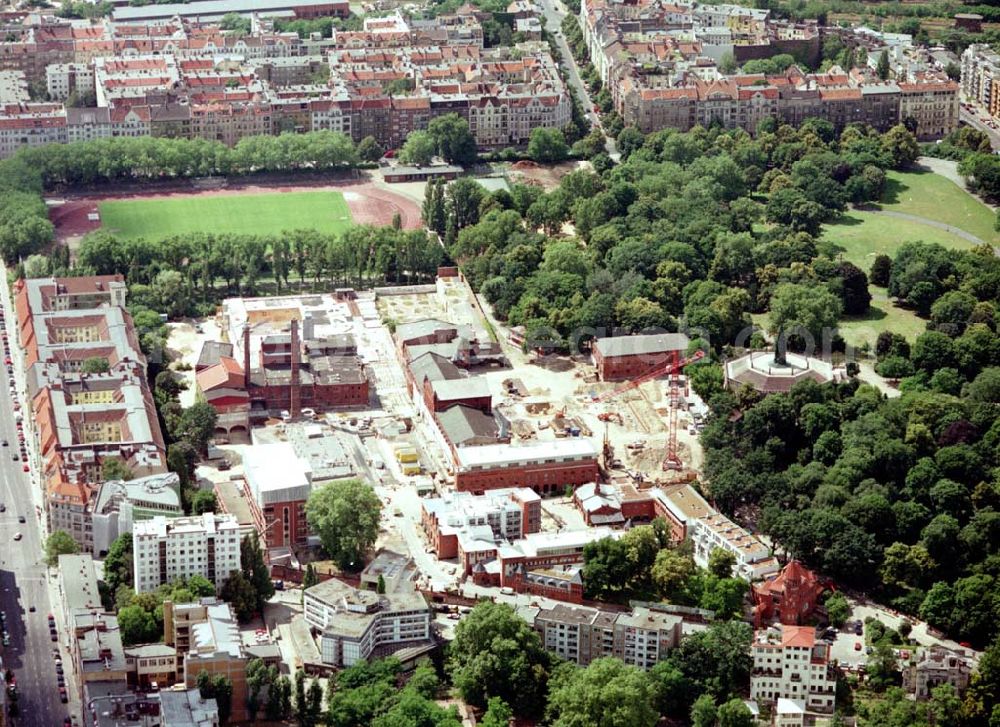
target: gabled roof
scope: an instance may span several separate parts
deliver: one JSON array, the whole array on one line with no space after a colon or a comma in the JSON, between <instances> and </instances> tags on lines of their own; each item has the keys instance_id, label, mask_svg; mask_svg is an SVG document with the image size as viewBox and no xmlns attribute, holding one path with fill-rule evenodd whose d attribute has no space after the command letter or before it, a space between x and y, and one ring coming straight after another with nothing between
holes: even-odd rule
<instances>
[{"instance_id":1,"label":"gabled roof","mask_svg":"<svg viewBox=\"0 0 1000 727\"><path fill-rule=\"evenodd\" d=\"M244 373L242 368L236 360L225 356L221 356L218 363L200 371L196 375L196 379L199 390L206 393L215 389L229 388L242 390L244 386Z\"/></svg>"}]
</instances>

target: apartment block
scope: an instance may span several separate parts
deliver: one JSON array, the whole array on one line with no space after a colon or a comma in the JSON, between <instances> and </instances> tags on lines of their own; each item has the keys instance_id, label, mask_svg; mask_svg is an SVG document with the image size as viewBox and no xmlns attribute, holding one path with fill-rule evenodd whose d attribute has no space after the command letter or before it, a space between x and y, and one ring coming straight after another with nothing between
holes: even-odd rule
<instances>
[{"instance_id":1,"label":"apartment block","mask_svg":"<svg viewBox=\"0 0 1000 727\"><path fill-rule=\"evenodd\" d=\"M304 593L304 615L307 624L319 634L320 650L323 663L339 667L346 667L368 659L385 656L410 647L426 646L431 638L430 625L432 611L420 593L400 590L384 594L355 588L334 578L307 589Z\"/></svg>"},{"instance_id":2,"label":"apartment block","mask_svg":"<svg viewBox=\"0 0 1000 727\"><path fill-rule=\"evenodd\" d=\"M66 111L62 104L43 102L21 102L4 104L0 108L0 158L11 157L19 148L55 143L65 143L67 139Z\"/></svg>"},{"instance_id":3,"label":"apartment block","mask_svg":"<svg viewBox=\"0 0 1000 727\"><path fill-rule=\"evenodd\" d=\"M559 604L549 608L534 608L522 610L522 614L530 617L534 629L538 631L547 650L568 661L584 666L599 658L610 657L621 659L624 663L646 670L666 658L670 650L678 646L682 638L682 619L678 616L638 606L629 612L616 612L587 607Z\"/></svg>"},{"instance_id":4,"label":"apartment block","mask_svg":"<svg viewBox=\"0 0 1000 727\"><path fill-rule=\"evenodd\" d=\"M220 589L232 572L239 570L241 566L240 546L241 534L236 516L205 513L204 515L169 519L161 516L135 524L133 528L133 551L136 593L142 593L154 590L164 583L197 575L203 576Z\"/></svg>"},{"instance_id":5,"label":"apartment block","mask_svg":"<svg viewBox=\"0 0 1000 727\"><path fill-rule=\"evenodd\" d=\"M994 117L1000 116L1000 57L988 44L972 44L961 55L961 95L963 100L988 111Z\"/></svg>"},{"instance_id":6,"label":"apartment block","mask_svg":"<svg viewBox=\"0 0 1000 727\"><path fill-rule=\"evenodd\" d=\"M89 63L75 63L52 64L46 67L46 89L50 100L59 101L65 101L73 94L95 94L96 90L95 81L95 73L93 65Z\"/></svg>"},{"instance_id":7,"label":"apartment block","mask_svg":"<svg viewBox=\"0 0 1000 727\"><path fill-rule=\"evenodd\" d=\"M62 611L70 638L69 649L77 684L84 694L90 688L108 689L112 693L125 692L127 667L118 625L117 618L103 610L93 560L89 554L61 555L59 559L59 580Z\"/></svg>"},{"instance_id":8,"label":"apartment block","mask_svg":"<svg viewBox=\"0 0 1000 727\"><path fill-rule=\"evenodd\" d=\"M753 664L751 675L751 698L761 703L775 703L779 698L803 701L808 712L832 713L835 707L836 674L830 662L830 644L815 639L815 627L783 625L779 628L756 632L752 648Z\"/></svg>"},{"instance_id":9,"label":"apartment block","mask_svg":"<svg viewBox=\"0 0 1000 727\"><path fill-rule=\"evenodd\" d=\"M946 77L940 64L925 50L912 47L910 40L891 45L892 73L889 83L879 78L870 60L879 58L881 47L871 47L868 66L843 69L835 66L824 73L805 74L795 65L779 76L722 73L717 63L729 53L739 62L785 53L818 60L820 31L813 23L792 23L771 18L769 11L726 5L683 4L670 6L644 0L632 4L612 0L581 0L580 20L590 56L625 123L648 133L665 128L687 129L716 123L754 133L759 122L771 118L794 125L811 116L826 118L839 130L852 123L864 123L882 131L902 122L911 123L919 140L939 138L958 127L958 85ZM849 45L872 45L860 29L845 32ZM884 45L896 42L890 35L869 31Z\"/></svg>"},{"instance_id":10,"label":"apartment block","mask_svg":"<svg viewBox=\"0 0 1000 727\"><path fill-rule=\"evenodd\" d=\"M165 472L165 445L146 375L146 363L130 314L124 309L126 288L121 276L95 276L89 277L18 280L13 291L18 322L17 334L25 364L29 405L46 494L49 527L68 531L85 551L93 551L93 498L102 480L103 464L111 459L124 463L138 478ZM86 361L102 362L105 370L96 374L82 371Z\"/></svg>"}]
</instances>

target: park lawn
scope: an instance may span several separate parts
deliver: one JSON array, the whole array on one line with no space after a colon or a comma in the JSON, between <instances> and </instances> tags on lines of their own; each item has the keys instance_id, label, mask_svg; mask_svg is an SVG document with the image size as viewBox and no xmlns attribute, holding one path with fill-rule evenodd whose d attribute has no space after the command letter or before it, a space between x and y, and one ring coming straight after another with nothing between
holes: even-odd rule
<instances>
[{"instance_id":1,"label":"park lawn","mask_svg":"<svg viewBox=\"0 0 1000 727\"><path fill-rule=\"evenodd\" d=\"M861 316L842 317L838 325L838 329L845 342L852 346L859 347L867 342L873 351L879 332L887 330L900 334L912 343L926 328L926 321L911 310L899 307L888 298L885 288L870 286L872 301L868 314Z\"/></svg>"},{"instance_id":2,"label":"park lawn","mask_svg":"<svg viewBox=\"0 0 1000 727\"><path fill-rule=\"evenodd\" d=\"M825 225L821 239L832 242L843 250L844 259L853 263L867 273L877 254L886 254L892 257L903 244L910 241L920 241L928 243L938 243L949 249L971 249L973 244L945 230L911 221L858 210L853 210L842 215L836 223Z\"/></svg>"},{"instance_id":3,"label":"park lawn","mask_svg":"<svg viewBox=\"0 0 1000 727\"><path fill-rule=\"evenodd\" d=\"M883 209L916 215L944 223L965 231L985 241L996 243L999 234L994 230L995 213L978 199L944 176L927 171L913 172L888 171L887 184L880 207Z\"/></svg>"},{"instance_id":4,"label":"park lawn","mask_svg":"<svg viewBox=\"0 0 1000 727\"><path fill-rule=\"evenodd\" d=\"M155 199L119 200L103 202L98 206L103 229L126 239L162 239L170 236L195 232L252 234L269 235L288 230L308 228L327 233L340 233L353 225L347 204L341 193L330 191L291 192L245 195L208 195Z\"/></svg>"}]
</instances>

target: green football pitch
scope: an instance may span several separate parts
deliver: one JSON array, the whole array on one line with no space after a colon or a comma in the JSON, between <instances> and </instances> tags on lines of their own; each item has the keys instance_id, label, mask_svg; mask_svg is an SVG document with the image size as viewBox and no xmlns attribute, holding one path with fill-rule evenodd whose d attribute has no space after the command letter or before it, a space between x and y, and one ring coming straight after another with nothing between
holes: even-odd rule
<instances>
[{"instance_id":1,"label":"green football pitch","mask_svg":"<svg viewBox=\"0 0 1000 727\"><path fill-rule=\"evenodd\" d=\"M306 192L270 193L239 195L218 195L210 194L184 197L105 201L98 205L102 228L122 238L161 239L175 235L196 232L214 233L273 234L295 229L313 229L328 233L340 233L352 225L351 215L342 194L334 191L312 191Z\"/></svg>"}]
</instances>

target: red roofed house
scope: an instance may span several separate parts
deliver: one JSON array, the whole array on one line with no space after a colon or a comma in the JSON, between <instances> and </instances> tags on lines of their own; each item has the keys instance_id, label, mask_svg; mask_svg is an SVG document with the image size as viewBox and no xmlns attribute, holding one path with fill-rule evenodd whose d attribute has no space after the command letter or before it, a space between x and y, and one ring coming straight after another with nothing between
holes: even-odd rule
<instances>
[{"instance_id":1,"label":"red roofed house","mask_svg":"<svg viewBox=\"0 0 1000 727\"><path fill-rule=\"evenodd\" d=\"M814 573L795 560L791 560L780 573L753 585L752 589L754 624L758 628L776 618L780 623L788 625L802 625L815 611L820 597L826 589Z\"/></svg>"},{"instance_id":2,"label":"red roofed house","mask_svg":"<svg viewBox=\"0 0 1000 727\"><path fill-rule=\"evenodd\" d=\"M218 414L217 427L226 429L230 438L234 436L247 436L249 432L249 420L250 398L245 385L245 374L241 365L233 358L226 356L220 356L217 363L196 372L197 390Z\"/></svg>"}]
</instances>

